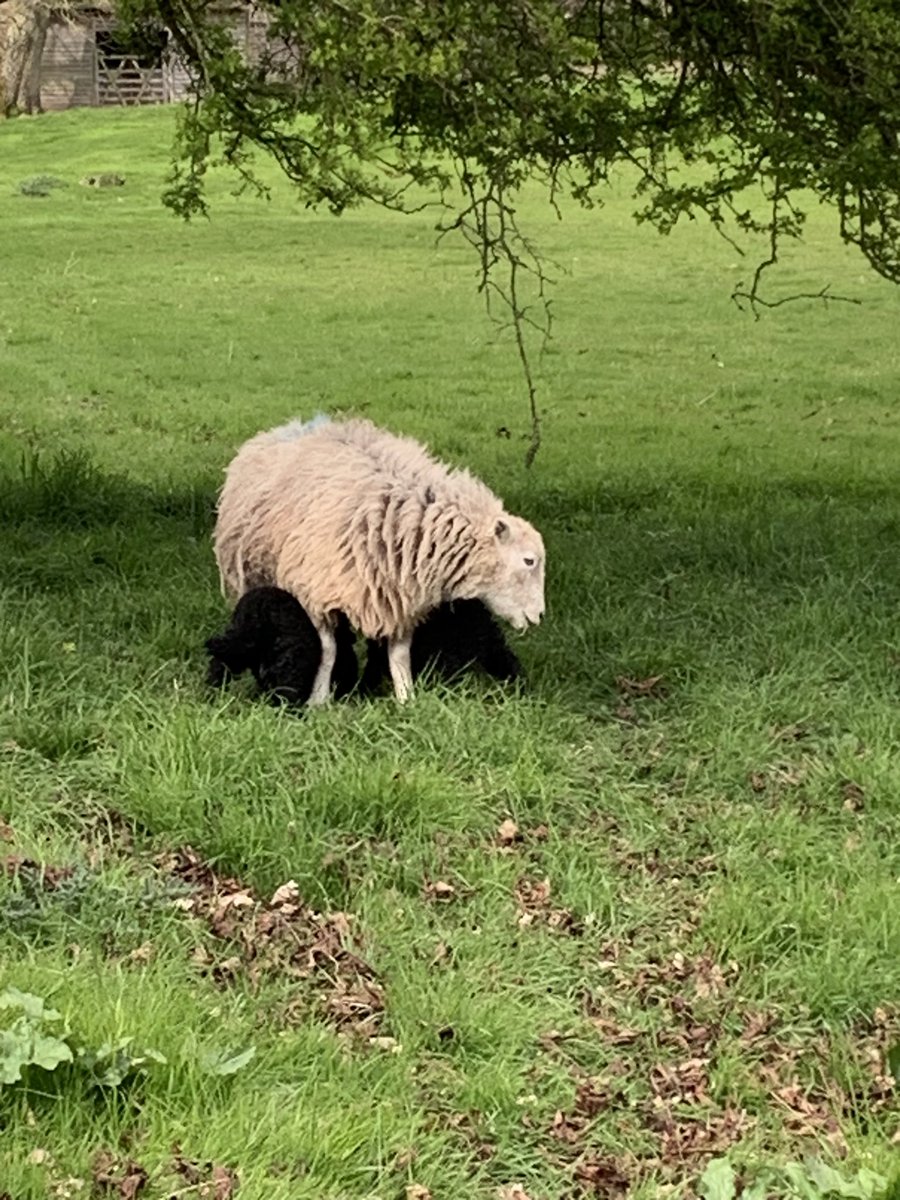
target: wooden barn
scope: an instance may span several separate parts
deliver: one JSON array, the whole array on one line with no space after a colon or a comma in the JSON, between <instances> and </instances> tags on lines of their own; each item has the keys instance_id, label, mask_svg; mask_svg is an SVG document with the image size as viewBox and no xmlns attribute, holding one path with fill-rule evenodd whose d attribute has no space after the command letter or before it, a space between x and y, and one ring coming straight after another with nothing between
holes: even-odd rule
<instances>
[{"instance_id":1,"label":"wooden barn","mask_svg":"<svg viewBox=\"0 0 900 1200\"><path fill-rule=\"evenodd\" d=\"M99 0L96 4L78 6L53 19L48 31L41 61L40 98L43 110L56 110L79 106L158 104L184 99L189 89L189 73L171 49L167 32L163 29L137 53L123 46L116 36L116 22L112 6ZM222 20L231 29L235 42L251 62L255 60L265 39L267 21L264 13L251 4L238 1L222 6Z\"/></svg>"}]
</instances>

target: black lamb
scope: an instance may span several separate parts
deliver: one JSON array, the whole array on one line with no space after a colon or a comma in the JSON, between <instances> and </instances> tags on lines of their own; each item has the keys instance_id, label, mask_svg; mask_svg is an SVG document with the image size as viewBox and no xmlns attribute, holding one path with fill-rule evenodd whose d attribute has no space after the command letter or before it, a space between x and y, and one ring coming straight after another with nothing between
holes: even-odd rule
<instances>
[{"instance_id":1,"label":"black lamb","mask_svg":"<svg viewBox=\"0 0 900 1200\"><path fill-rule=\"evenodd\" d=\"M446 682L452 681L471 668L478 668L497 681L514 681L522 678L521 664L507 643L499 625L482 601L475 599L446 602L431 613L414 631L411 650L411 665L414 679L427 669ZM376 693L389 673L387 647L384 641L368 640L367 645L367 659L360 684L360 692L365 695Z\"/></svg>"},{"instance_id":2,"label":"black lamb","mask_svg":"<svg viewBox=\"0 0 900 1200\"><path fill-rule=\"evenodd\" d=\"M211 687L220 687L228 679L250 670L260 690L275 704L302 705L308 700L321 658L321 640L305 609L293 595L277 587L265 586L250 590L238 601L226 632L209 638L205 644L210 659L206 681ZM345 617L340 613L336 629L337 657L331 678L337 698L345 696L357 685L358 673L354 635Z\"/></svg>"}]
</instances>

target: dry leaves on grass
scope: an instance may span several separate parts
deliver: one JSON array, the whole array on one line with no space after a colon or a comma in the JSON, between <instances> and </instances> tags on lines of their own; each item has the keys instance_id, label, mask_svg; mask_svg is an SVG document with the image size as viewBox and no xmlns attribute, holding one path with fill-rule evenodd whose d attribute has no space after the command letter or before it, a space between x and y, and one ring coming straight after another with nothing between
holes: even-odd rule
<instances>
[{"instance_id":1,"label":"dry leaves on grass","mask_svg":"<svg viewBox=\"0 0 900 1200\"><path fill-rule=\"evenodd\" d=\"M623 1160L615 1156L586 1153L574 1164L574 1179L582 1193L602 1197L606 1200L617 1200L628 1195L634 1175Z\"/></svg>"},{"instance_id":2,"label":"dry leaves on grass","mask_svg":"<svg viewBox=\"0 0 900 1200\"><path fill-rule=\"evenodd\" d=\"M735 961L720 965L710 952L688 957L677 951L668 959L651 961L637 968L627 981L643 1004L668 1003L676 1012L685 1011L693 999L719 999L723 998L738 975L739 969ZM622 978L622 972L620 968L615 973L619 983Z\"/></svg>"},{"instance_id":3,"label":"dry leaves on grass","mask_svg":"<svg viewBox=\"0 0 900 1200\"><path fill-rule=\"evenodd\" d=\"M834 1098L829 1098L817 1089L806 1089L797 1081L785 1086L770 1086L770 1097L782 1111L785 1129L794 1137L827 1141L837 1154L844 1155L848 1147L838 1119L835 1114ZM778 1079L775 1068L763 1067L761 1073L764 1079L772 1085Z\"/></svg>"},{"instance_id":4,"label":"dry leaves on grass","mask_svg":"<svg viewBox=\"0 0 900 1200\"><path fill-rule=\"evenodd\" d=\"M770 789L776 793L788 788L795 788L799 786L805 781L808 771L808 765L803 762L795 763L779 762L771 764L760 770L750 772L748 779L751 789L758 794L764 793Z\"/></svg>"},{"instance_id":5,"label":"dry leaves on grass","mask_svg":"<svg viewBox=\"0 0 900 1200\"><path fill-rule=\"evenodd\" d=\"M175 1175L182 1181L177 1194L182 1195L189 1188L188 1194L202 1200L231 1200L240 1184L236 1170L210 1161L203 1162L185 1158L176 1146L174 1157L168 1169L167 1174Z\"/></svg>"},{"instance_id":6,"label":"dry leaves on grass","mask_svg":"<svg viewBox=\"0 0 900 1200\"><path fill-rule=\"evenodd\" d=\"M557 1152L551 1157L558 1158L559 1164L572 1166L581 1191L595 1191L603 1196L599 1189L619 1177L627 1187L627 1179L618 1169L620 1164L610 1158L602 1158L586 1151L586 1143L593 1125L598 1118L615 1110L624 1111L628 1106L628 1099L620 1080L619 1069L623 1064L611 1064L608 1074L601 1076L587 1076L576 1072L576 1090L570 1111L557 1110L550 1124L549 1133L558 1145ZM522 1120L530 1123L529 1117Z\"/></svg>"},{"instance_id":7,"label":"dry leaves on grass","mask_svg":"<svg viewBox=\"0 0 900 1200\"><path fill-rule=\"evenodd\" d=\"M877 1007L869 1020L858 1023L853 1030L853 1056L862 1081L849 1092L828 1074L826 1066L833 1058L832 1038L826 1034L798 1041L780 1026L778 1014L753 1010L744 1014L744 1027L739 1041L756 1062L757 1074L767 1089L774 1106L781 1113L786 1128L793 1136L827 1141L839 1154L845 1151L846 1144L840 1123L842 1119L853 1120L861 1109L872 1114L891 1109L897 1105L897 1083L890 1071L889 1054L900 1038L900 1012L890 1007ZM816 1075L825 1081L816 1084L800 1082L810 1076L808 1065L811 1058L819 1065Z\"/></svg>"},{"instance_id":8,"label":"dry leaves on grass","mask_svg":"<svg viewBox=\"0 0 900 1200\"><path fill-rule=\"evenodd\" d=\"M507 819L502 822L497 831L496 839L498 844L502 847L508 848L524 840L517 824L512 819Z\"/></svg>"},{"instance_id":9,"label":"dry leaves on grass","mask_svg":"<svg viewBox=\"0 0 900 1200\"><path fill-rule=\"evenodd\" d=\"M148 1173L140 1164L129 1158L121 1159L110 1150L100 1150L95 1155L91 1164L91 1176L94 1191L117 1198L117 1200L133 1200L144 1188L149 1178Z\"/></svg>"},{"instance_id":10,"label":"dry leaves on grass","mask_svg":"<svg viewBox=\"0 0 900 1200\"><path fill-rule=\"evenodd\" d=\"M514 820L507 818L499 825L494 840L497 847L504 853L512 853L515 847L520 846L526 843L546 841L549 836L549 827L545 824L540 824L523 832Z\"/></svg>"},{"instance_id":11,"label":"dry leaves on grass","mask_svg":"<svg viewBox=\"0 0 900 1200\"><path fill-rule=\"evenodd\" d=\"M865 794L861 786L850 780L844 780L841 785L841 793L843 800L842 806L846 811L855 812L863 811L864 806Z\"/></svg>"},{"instance_id":12,"label":"dry leaves on grass","mask_svg":"<svg viewBox=\"0 0 900 1200\"><path fill-rule=\"evenodd\" d=\"M53 891L74 874L74 866L57 866L46 864L15 854L0 857L0 869L10 876L22 879L47 891Z\"/></svg>"},{"instance_id":13,"label":"dry leaves on grass","mask_svg":"<svg viewBox=\"0 0 900 1200\"><path fill-rule=\"evenodd\" d=\"M637 678L623 675L617 676L615 681L616 687L620 694L626 699L641 698L663 699L667 696L668 690L664 683L664 677L661 673L641 678Z\"/></svg>"},{"instance_id":14,"label":"dry leaves on grass","mask_svg":"<svg viewBox=\"0 0 900 1200\"><path fill-rule=\"evenodd\" d=\"M722 1154L742 1139L755 1123L745 1110L727 1106L722 1110L711 1109L699 1115L674 1112L670 1105L657 1098L644 1117L646 1126L659 1136L659 1164L664 1167L676 1166L696 1157Z\"/></svg>"},{"instance_id":15,"label":"dry leaves on grass","mask_svg":"<svg viewBox=\"0 0 900 1200\"><path fill-rule=\"evenodd\" d=\"M585 1013L590 1023L606 1044L616 1046L630 1045L637 1041L641 1035L639 1030L622 1024L616 1019L610 1016L605 1016L595 1011L590 998L586 998Z\"/></svg>"},{"instance_id":16,"label":"dry leaves on grass","mask_svg":"<svg viewBox=\"0 0 900 1200\"><path fill-rule=\"evenodd\" d=\"M452 947L442 939L436 945L431 959L429 965L432 969L439 966L446 965L452 965L454 954Z\"/></svg>"},{"instance_id":17,"label":"dry leaves on grass","mask_svg":"<svg viewBox=\"0 0 900 1200\"><path fill-rule=\"evenodd\" d=\"M423 884L423 896L426 901L446 903L457 898L458 892L456 886L444 880L436 880L432 881L426 879Z\"/></svg>"},{"instance_id":18,"label":"dry leaves on grass","mask_svg":"<svg viewBox=\"0 0 900 1200\"><path fill-rule=\"evenodd\" d=\"M768 1093L770 1110L779 1114L785 1141L827 1143L837 1154L846 1149L841 1124L897 1105L897 1085L889 1070L900 1039L900 1012L889 1006L878 1007L870 1020L851 1030L855 1082L842 1085L829 1075L829 1064L836 1060L835 1037L840 1037L841 1059L846 1060L846 1034L817 1034L785 1027L783 1013L743 1007L735 992L740 968L708 948L699 953L676 952L647 960L628 941L616 940L601 946L597 965L603 972L604 986L582 996L582 1014L610 1045L646 1044L637 1031L626 1026L620 1014L637 1006L665 1015L654 1039L660 1051L657 1062L623 1060L621 1074L608 1068L604 1080L579 1079L576 1099L567 1111L559 1110L550 1124L547 1152L572 1165L583 1191L603 1196L622 1195L627 1185L654 1172L676 1184L697 1173L704 1158L725 1154L754 1128L755 1120L737 1101L718 1101L710 1080L725 1038ZM644 1154L627 1165L617 1159L594 1159L586 1148L593 1119L607 1120L624 1111L651 1139ZM649 1094L637 1102L623 1093L629 1077L639 1090L649 1083ZM566 1036L551 1031L540 1040L553 1052ZM584 1177L577 1176L587 1161L592 1164Z\"/></svg>"},{"instance_id":19,"label":"dry leaves on grass","mask_svg":"<svg viewBox=\"0 0 900 1200\"><path fill-rule=\"evenodd\" d=\"M521 877L516 884L514 894L518 911L517 924L522 928L538 924L557 931L577 935L583 932L583 926L568 908L551 908L550 901L552 886L548 877L540 880Z\"/></svg>"},{"instance_id":20,"label":"dry leaves on grass","mask_svg":"<svg viewBox=\"0 0 900 1200\"><path fill-rule=\"evenodd\" d=\"M657 847L644 851L636 849L620 836L609 837L607 846L617 866L628 872L639 872L660 881L698 880L722 871L722 864L718 855L713 853L692 855L689 859L677 859Z\"/></svg>"},{"instance_id":21,"label":"dry leaves on grass","mask_svg":"<svg viewBox=\"0 0 900 1200\"><path fill-rule=\"evenodd\" d=\"M497 1146L486 1137L485 1123L481 1113L477 1110L466 1111L450 1110L442 1107L429 1113L429 1126L443 1134L449 1130L456 1134L466 1153L479 1162L487 1162L493 1159L497 1153Z\"/></svg>"},{"instance_id":22,"label":"dry leaves on grass","mask_svg":"<svg viewBox=\"0 0 900 1200\"><path fill-rule=\"evenodd\" d=\"M222 984L241 974L255 986L264 978L275 976L312 981L322 992L322 1009L341 1028L369 1036L374 1033L384 1008L384 994L372 967L359 955L353 916L343 912L320 913L304 904L294 880L282 884L267 903L234 878L219 875L188 846L157 860L158 865L193 888L193 895L175 903L201 920L229 952L218 958L203 945L196 946L191 960Z\"/></svg>"}]
</instances>

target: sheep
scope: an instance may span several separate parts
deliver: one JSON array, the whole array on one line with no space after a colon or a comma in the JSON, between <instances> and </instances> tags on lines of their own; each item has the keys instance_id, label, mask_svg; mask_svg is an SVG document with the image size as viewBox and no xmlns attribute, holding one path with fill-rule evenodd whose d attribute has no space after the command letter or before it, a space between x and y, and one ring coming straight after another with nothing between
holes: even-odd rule
<instances>
[{"instance_id":1,"label":"sheep","mask_svg":"<svg viewBox=\"0 0 900 1200\"><path fill-rule=\"evenodd\" d=\"M398 701L412 695L411 640L415 626L444 601L478 598L520 632L541 620L544 612L544 546L539 532L523 519L506 512L500 499L467 471L445 467L415 440L384 432L369 421L319 418L307 424L296 422L254 436L241 447L230 464L219 497L214 544L223 593L238 597L251 587L276 584L292 593L306 609L322 641L322 659L308 703L325 703L337 651L333 629L339 611L368 639L387 638L389 668Z\"/></svg>"},{"instance_id":2,"label":"sheep","mask_svg":"<svg viewBox=\"0 0 900 1200\"><path fill-rule=\"evenodd\" d=\"M499 626L481 601L473 599L445 603L428 615L414 630L411 649L411 666L414 679L427 669L449 683L469 668L478 667L493 679L506 682L522 679L521 664L507 643ZM388 670L387 647L383 641L368 640L367 659L359 687L361 694L368 695L376 692Z\"/></svg>"},{"instance_id":3,"label":"sheep","mask_svg":"<svg viewBox=\"0 0 900 1200\"><path fill-rule=\"evenodd\" d=\"M250 671L260 689L276 704L304 704L309 697L322 657L321 641L305 610L290 593L275 587L263 587L247 591L237 603L226 632L209 638L204 645L210 657L206 684L218 689L231 677ZM336 625L335 693L339 699L352 691L357 684L358 674L354 635L345 617L340 616Z\"/></svg>"}]
</instances>

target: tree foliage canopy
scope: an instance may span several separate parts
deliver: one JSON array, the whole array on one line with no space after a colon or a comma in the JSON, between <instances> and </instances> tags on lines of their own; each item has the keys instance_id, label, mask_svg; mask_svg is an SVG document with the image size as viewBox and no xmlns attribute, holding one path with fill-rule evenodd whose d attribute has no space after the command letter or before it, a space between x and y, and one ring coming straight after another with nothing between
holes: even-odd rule
<instances>
[{"instance_id":1,"label":"tree foliage canopy","mask_svg":"<svg viewBox=\"0 0 900 1200\"><path fill-rule=\"evenodd\" d=\"M135 31L162 21L195 74L197 101L181 122L179 162L166 200L185 216L204 210L203 176L219 136L226 160L252 180L251 151L261 148L274 156L308 205L326 204L336 213L367 198L400 209L422 204L423 190L448 208L446 223L462 229L481 251L483 284L500 290L518 318L517 271L543 282L540 263L517 228L512 197L525 180L543 180L552 201L566 194L590 206L617 163L637 168L638 216L666 232L685 214L705 213L719 228L767 232L774 262L781 237L799 235L811 193L835 208L841 238L858 246L877 272L900 281L900 6L896 0L259 0L272 21L261 62L242 61L210 0L119 0ZM751 184L763 186L766 208L749 210L741 194ZM502 285L492 268L500 262L511 269ZM758 271L747 298L760 302Z\"/></svg>"},{"instance_id":2,"label":"tree foliage canopy","mask_svg":"<svg viewBox=\"0 0 900 1200\"><path fill-rule=\"evenodd\" d=\"M136 29L161 21L169 27L196 77L199 102L182 124L184 159L169 201L186 214L202 208L202 179L214 134L224 137L225 160L247 171L247 151L257 146L273 154L306 201L340 210L367 198L404 208L410 184L423 185L444 198L510 194L528 178L543 178L553 196L564 190L590 204L615 164L626 161L639 168L644 215L665 231L683 214L703 210L719 223L751 221L734 201L745 186L762 180L772 200L771 223L790 234L801 220L798 192L808 188L837 208L842 236L860 247L875 269L895 282L900 276L900 8L895 0L530 0L262 0L272 17L267 50L257 65L243 62L211 4L202 0L121 0L124 14Z\"/></svg>"}]
</instances>

